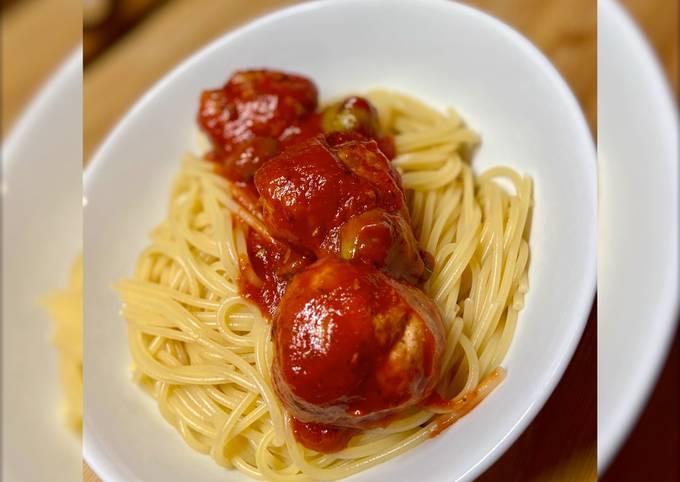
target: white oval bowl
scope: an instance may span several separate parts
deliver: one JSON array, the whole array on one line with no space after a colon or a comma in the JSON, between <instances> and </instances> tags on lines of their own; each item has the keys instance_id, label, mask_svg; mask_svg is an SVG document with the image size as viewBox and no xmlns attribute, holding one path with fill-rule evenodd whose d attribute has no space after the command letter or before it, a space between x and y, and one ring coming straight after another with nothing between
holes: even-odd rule
<instances>
[{"instance_id":1,"label":"white oval bowl","mask_svg":"<svg viewBox=\"0 0 680 482\"><path fill-rule=\"evenodd\" d=\"M535 203L531 240L530 289L511 350L504 362L509 374L503 384L469 415L441 435L402 456L356 476L352 480L403 480L444 481L472 479L494 461L518 436L542 406L563 373L580 338L593 299L596 261L596 169L594 148L589 130L576 100L553 66L521 35L490 16L454 2L393 0L310 2L273 13L219 39L176 68L145 95L121 121L95 155L86 173L85 244L85 387L84 456L98 474L107 481L190 480L245 480L244 475L220 468L210 458L193 452L161 417L153 401L130 381L126 325L118 314L120 303L110 285L132 272L137 253L147 244L147 233L164 217L172 175L178 170L181 153L192 147L198 96L203 89L223 84L236 68L267 67L302 73L317 82L322 99L379 86L401 90L438 106L454 106L484 140L473 164L477 172L493 165L508 165L535 178Z\"/></svg>"},{"instance_id":2,"label":"white oval bowl","mask_svg":"<svg viewBox=\"0 0 680 482\"><path fill-rule=\"evenodd\" d=\"M657 378L671 343L677 320L678 294L678 124L677 109L667 82L651 48L624 9L612 0L601 0L598 4L598 147L600 183L598 277L598 470L604 471L633 426Z\"/></svg>"},{"instance_id":3,"label":"white oval bowl","mask_svg":"<svg viewBox=\"0 0 680 482\"><path fill-rule=\"evenodd\" d=\"M79 439L66 425L59 412L63 397L59 380L58 353L51 341L52 323L39 301L50 291L66 285L72 262L82 247L82 49L77 49L45 84L12 130L2 148L2 348L2 459L0 480L27 482L39 481L70 482L82 476L82 463Z\"/></svg>"}]
</instances>

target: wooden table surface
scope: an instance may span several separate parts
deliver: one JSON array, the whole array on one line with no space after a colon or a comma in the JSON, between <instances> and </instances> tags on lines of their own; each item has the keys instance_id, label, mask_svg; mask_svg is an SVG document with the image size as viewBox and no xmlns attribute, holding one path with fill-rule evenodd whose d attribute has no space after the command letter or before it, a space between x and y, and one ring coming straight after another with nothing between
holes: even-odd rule
<instances>
[{"instance_id":1,"label":"wooden table surface","mask_svg":"<svg viewBox=\"0 0 680 482\"><path fill-rule=\"evenodd\" d=\"M84 153L86 159L115 123L143 92L180 61L217 36L265 12L294 2L287 0L169 0L85 69L84 81ZM484 481L587 481L596 479L596 309L592 310L585 333L574 357L558 387L534 421L510 449L480 479ZM596 125L596 5L593 0L472 0L467 2L489 12L513 26L534 42L554 63L573 89L586 113L591 129ZM46 61L37 67L25 67L8 75L3 68L3 133L12 122L35 88L76 43L71 35L63 33L44 43L28 42L34 53ZM640 19L677 88L677 37L673 37L677 19L677 3L673 0L623 0L636 17ZM47 25L59 4L66 11L72 10L73 0L25 0L3 17L3 63L27 55L25 50L18 54L16 45L25 45L26 26ZM93 481L100 479L85 465L84 480ZM668 392L667 384L656 390ZM10 31L13 42L6 42ZM675 358L677 375L677 348Z\"/></svg>"},{"instance_id":2,"label":"wooden table surface","mask_svg":"<svg viewBox=\"0 0 680 482\"><path fill-rule=\"evenodd\" d=\"M80 42L82 36L81 7L78 2L71 0L26 0L3 10L0 25L2 38L0 42L2 67L1 97L2 103L1 131L3 139L26 104L49 75ZM60 19L57 24L54 19Z\"/></svg>"}]
</instances>

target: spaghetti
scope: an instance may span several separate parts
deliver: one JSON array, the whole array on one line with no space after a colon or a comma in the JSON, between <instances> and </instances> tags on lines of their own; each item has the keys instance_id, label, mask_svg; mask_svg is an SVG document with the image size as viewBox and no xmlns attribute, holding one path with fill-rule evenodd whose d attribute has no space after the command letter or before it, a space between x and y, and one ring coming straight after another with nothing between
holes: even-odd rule
<instances>
[{"instance_id":1,"label":"spaghetti","mask_svg":"<svg viewBox=\"0 0 680 482\"><path fill-rule=\"evenodd\" d=\"M63 412L67 424L80 434L82 424L82 391L83 387L82 364L83 355L82 342L82 328L83 316L82 312L83 290L83 264L82 255L79 255L73 263L67 285L64 289L51 291L43 301L44 305L54 322L53 341L59 353L59 367L60 379L64 395Z\"/></svg>"},{"instance_id":2,"label":"spaghetti","mask_svg":"<svg viewBox=\"0 0 680 482\"><path fill-rule=\"evenodd\" d=\"M214 163L187 153L172 188L167 218L150 234L151 244L140 254L133 277L119 282L134 368L134 378L152 394L164 419L175 427L189 446L210 456L221 466L237 469L255 479L283 481L340 479L390 459L430 438L468 412L501 381L504 373L500 365L511 343L528 284L528 223L532 202L531 180L505 167L493 168L476 177L468 163L479 139L451 109L439 112L406 95L376 90L366 96L377 107L382 128L393 135L397 154L392 163L401 174L413 228L421 248L434 256L433 272L422 288L439 307L447 336L437 390L439 401L409 409L387 425L364 430L353 437L345 448L334 453L318 453L299 444L272 385L271 368L274 355L270 324L255 304L241 296L239 288L240 264L247 255L247 229L267 230L234 199L233 184L217 173Z\"/></svg>"}]
</instances>

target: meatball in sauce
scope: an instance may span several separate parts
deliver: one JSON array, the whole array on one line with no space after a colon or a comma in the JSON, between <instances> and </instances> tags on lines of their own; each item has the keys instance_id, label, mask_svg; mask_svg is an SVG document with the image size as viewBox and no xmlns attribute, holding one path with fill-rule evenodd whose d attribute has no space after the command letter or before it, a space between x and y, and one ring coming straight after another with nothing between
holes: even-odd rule
<instances>
[{"instance_id":1,"label":"meatball in sauce","mask_svg":"<svg viewBox=\"0 0 680 482\"><path fill-rule=\"evenodd\" d=\"M265 226L267 233L248 227L243 219L238 222L245 231L247 252L240 255L240 294L258 304L264 317L271 320L275 354L271 373L276 393L292 419L291 427L297 440L308 448L327 453L343 449L358 430L385 425L408 409L425 405L435 395L446 338L443 322L436 306L419 287L431 273L432 256L420 250L412 228L401 178L389 161L396 155L392 137L382 132L375 107L365 97L349 96L318 111L318 90L312 81L299 75L262 69L236 72L223 87L202 92L197 120L213 147L205 157L219 166L215 169L231 182L233 199Z\"/></svg>"},{"instance_id":2,"label":"meatball in sauce","mask_svg":"<svg viewBox=\"0 0 680 482\"><path fill-rule=\"evenodd\" d=\"M332 146L322 137L317 137L288 149L265 164L255 175L255 186L260 196L265 224L274 236L302 249L312 252L318 257L335 256L365 262L385 271L393 277L414 283L427 277L428 271L419 251L411 226L404 193L399 174L394 169L375 141L355 140Z\"/></svg>"},{"instance_id":3,"label":"meatball in sauce","mask_svg":"<svg viewBox=\"0 0 680 482\"><path fill-rule=\"evenodd\" d=\"M275 352L273 371L274 386L286 409L299 421L341 427L359 429L376 426L408 408L418 405L431 394L438 380L440 359L444 349L445 335L441 317L436 307L423 291L393 279L373 267L332 257L325 257L294 277L282 298L273 325Z\"/></svg>"}]
</instances>

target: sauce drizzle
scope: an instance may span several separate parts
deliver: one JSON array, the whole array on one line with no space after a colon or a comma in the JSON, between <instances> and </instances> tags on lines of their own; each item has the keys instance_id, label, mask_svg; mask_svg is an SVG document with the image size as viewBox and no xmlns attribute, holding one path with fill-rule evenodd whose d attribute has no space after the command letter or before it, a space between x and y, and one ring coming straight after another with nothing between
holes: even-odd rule
<instances>
[{"instance_id":1,"label":"sauce drizzle","mask_svg":"<svg viewBox=\"0 0 680 482\"><path fill-rule=\"evenodd\" d=\"M412 228L401 178L389 161L397 155L393 137L381 131L376 109L365 97L349 96L318 111L318 90L306 77L268 70L237 71L223 87L203 92L196 120L212 142L212 150L204 157L217 165L216 171L230 182L234 207L247 222L237 221L246 232L247 255L240 259L239 289L242 295L257 304L265 318L272 321L276 352L272 375L275 390L290 415L290 425L297 441L306 447L326 454L341 451L360 429L386 425L406 408L425 407L438 414L426 428L432 438L473 409L505 377L503 369L496 369L472 391L447 401L434 392L446 339L441 315L434 304L417 286L429 277L433 262L431 254L420 251Z\"/></svg>"}]
</instances>

